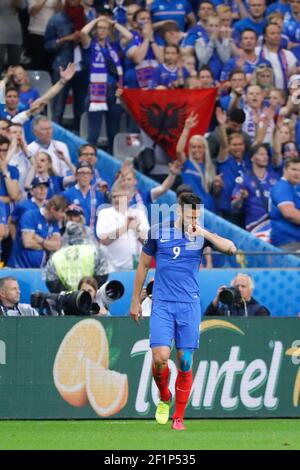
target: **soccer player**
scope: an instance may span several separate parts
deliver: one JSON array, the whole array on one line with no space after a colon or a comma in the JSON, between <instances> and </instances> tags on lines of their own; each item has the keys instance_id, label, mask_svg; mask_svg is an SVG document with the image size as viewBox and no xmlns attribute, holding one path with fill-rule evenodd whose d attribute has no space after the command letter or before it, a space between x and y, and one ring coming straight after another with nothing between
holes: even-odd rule
<instances>
[{"instance_id":1,"label":"soccer player","mask_svg":"<svg viewBox=\"0 0 300 470\"><path fill-rule=\"evenodd\" d=\"M201 226L198 220L200 215L200 198L193 193L181 195L177 207L177 219L169 225L163 222L150 230L148 238L144 245L136 275L130 313L133 320L138 323L142 315L140 300L140 294L150 266L152 256L156 256L156 271L152 297L153 302L150 320L150 343L153 359L152 374L160 393L160 401L157 407L155 418L159 424L167 424L169 417L169 411L172 399L168 384L170 371L168 365L173 340L175 340L177 352L178 374L175 386L175 410L173 417L172 428L176 430L186 430L183 422L184 412L189 397L192 384L192 360L194 350L198 347L201 312L198 279L198 272L204 247L213 245L217 250L232 256L238 251L233 242L208 231Z\"/></svg>"}]
</instances>

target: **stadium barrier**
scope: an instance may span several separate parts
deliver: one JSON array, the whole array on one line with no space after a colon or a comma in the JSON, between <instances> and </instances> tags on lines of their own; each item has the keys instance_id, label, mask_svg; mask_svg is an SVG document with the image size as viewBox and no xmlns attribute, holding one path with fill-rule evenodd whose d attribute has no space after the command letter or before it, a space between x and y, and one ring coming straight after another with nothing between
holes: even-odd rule
<instances>
[{"instance_id":1,"label":"stadium barrier","mask_svg":"<svg viewBox=\"0 0 300 470\"><path fill-rule=\"evenodd\" d=\"M149 321L145 318L139 327L128 318L87 319L82 317L6 318L0 319L0 419L65 419L142 418L153 419L158 398L157 389L151 377L151 355L148 338ZM295 318L281 319L252 318L224 319L203 319L200 348L196 351L193 365L194 379L186 417L193 418L253 418L300 417L300 320ZM173 348L170 364L170 388L173 393L176 375L175 352Z\"/></svg>"},{"instance_id":2,"label":"stadium barrier","mask_svg":"<svg viewBox=\"0 0 300 470\"><path fill-rule=\"evenodd\" d=\"M203 312L215 296L219 286L224 285L230 285L231 280L240 272L247 273L253 277L255 284L254 296L256 300L267 307L273 316L296 316L300 311L300 271L296 269L231 269L199 270L199 282L201 289L201 304ZM36 291L49 292L43 279L42 271L34 269L12 269L6 268L1 270L1 277L8 276L13 276L17 278L19 282L22 294L21 301L26 303L30 303L30 294ZM108 276L110 280L115 279L123 283L125 290L124 296L110 306L112 315L121 316L127 316L129 311L134 280L136 271L129 271L127 272L112 273ZM150 270L148 276L148 281L154 275L154 271Z\"/></svg>"}]
</instances>

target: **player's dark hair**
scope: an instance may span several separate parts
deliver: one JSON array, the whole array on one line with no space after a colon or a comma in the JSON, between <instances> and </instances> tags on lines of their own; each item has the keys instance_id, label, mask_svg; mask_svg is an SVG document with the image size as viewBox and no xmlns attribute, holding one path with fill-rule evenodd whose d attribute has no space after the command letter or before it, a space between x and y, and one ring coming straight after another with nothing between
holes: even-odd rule
<instances>
[{"instance_id":1,"label":"player's dark hair","mask_svg":"<svg viewBox=\"0 0 300 470\"><path fill-rule=\"evenodd\" d=\"M179 204L182 206L188 205L192 207L192 209L197 209L200 204L201 204L201 200L199 196L193 193L183 193L183 194L179 196Z\"/></svg>"}]
</instances>

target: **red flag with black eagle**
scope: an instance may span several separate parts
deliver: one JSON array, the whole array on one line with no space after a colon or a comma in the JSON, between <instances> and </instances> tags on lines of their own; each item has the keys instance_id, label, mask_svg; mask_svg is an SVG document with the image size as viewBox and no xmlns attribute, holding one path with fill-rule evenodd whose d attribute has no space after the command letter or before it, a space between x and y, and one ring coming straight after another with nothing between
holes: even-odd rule
<instances>
[{"instance_id":1,"label":"red flag with black eagle","mask_svg":"<svg viewBox=\"0 0 300 470\"><path fill-rule=\"evenodd\" d=\"M124 89L122 95L122 99L127 106L139 127L143 129L154 142L162 147L171 158L176 159L176 146L183 129L185 121L189 115L193 112L199 116L198 125L190 131L190 137L195 134L205 134L208 129L214 108L217 91L215 87L210 89L203 89L191 90L187 89L159 90Z\"/></svg>"}]
</instances>

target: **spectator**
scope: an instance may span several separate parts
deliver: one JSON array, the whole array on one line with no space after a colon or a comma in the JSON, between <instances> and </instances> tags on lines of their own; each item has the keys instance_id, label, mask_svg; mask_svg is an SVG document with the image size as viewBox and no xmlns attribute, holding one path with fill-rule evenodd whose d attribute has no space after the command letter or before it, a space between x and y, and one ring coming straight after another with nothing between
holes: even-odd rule
<instances>
[{"instance_id":1,"label":"spectator","mask_svg":"<svg viewBox=\"0 0 300 470\"><path fill-rule=\"evenodd\" d=\"M154 33L150 13L144 9L139 9L134 15L133 20L136 31L132 41L130 42L125 50L126 57L133 62L135 75L133 75L133 69L128 62L127 65L127 69L124 84L134 88L148 88L151 79L152 71L158 64L163 62L163 50L158 44L158 39L156 34Z\"/></svg>"},{"instance_id":2,"label":"spectator","mask_svg":"<svg viewBox=\"0 0 300 470\"><path fill-rule=\"evenodd\" d=\"M227 113L236 108L240 108L243 109L245 102L245 92L247 84L247 80L246 75L242 70L236 70L231 73L229 77L230 83L230 94L223 96L221 96L220 101L220 105Z\"/></svg>"},{"instance_id":3,"label":"spectator","mask_svg":"<svg viewBox=\"0 0 300 470\"><path fill-rule=\"evenodd\" d=\"M272 137L275 125L273 120L274 116L274 112L263 107L264 96L261 87L257 85L252 85L247 88L246 99L246 105L244 109L246 116L242 131L247 132L252 141L252 145L256 145L262 142L267 143L272 143Z\"/></svg>"},{"instance_id":4,"label":"spectator","mask_svg":"<svg viewBox=\"0 0 300 470\"><path fill-rule=\"evenodd\" d=\"M164 181L160 185L156 186L149 190L145 191L139 190L137 183L136 174L132 167L130 167L125 163L121 169L120 179L118 179L122 189L129 191L132 197L129 204L131 206L139 204L146 206L154 202L171 188L175 182L176 178L180 175L181 171L181 164L177 161L172 162L174 163L169 164L169 168L170 172Z\"/></svg>"},{"instance_id":5,"label":"spectator","mask_svg":"<svg viewBox=\"0 0 300 470\"><path fill-rule=\"evenodd\" d=\"M95 8L94 7L94 0L82 0L82 2L81 3L84 10L84 14L86 22L87 23L91 21L96 18L97 14L97 12Z\"/></svg>"},{"instance_id":6,"label":"spectator","mask_svg":"<svg viewBox=\"0 0 300 470\"><path fill-rule=\"evenodd\" d=\"M241 34L239 46L239 54L234 57L230 58L224 65L221 75L221 81L228 80L231 73L237 70L243 71L245 73L248 83L252 77L252 74L256 69L257 64L259 59L255 52L255 48L257 45L257 35L255 31L251 29L244 29Z\"/></svg>"},{"instance_id":7,"label":"spectator","mask_svg":"<svg viewBox=\"0 0 300 470\"><path fill-rule=\"evenodd\" d=\"M52 123L48 117L44 116L39 116L34 119L33 124L33 132L36 138L36 140L30 143L28 147L29 154L33 156L40 150L44 150L51 156L53 168L56 174L62 176L66 176L69 169L67 164L65 162L66 158L70 163L70 158L69 151L67 145L63 142L56 140L52 139L53 133L53 128Z\"/></svg>"},{"instance_id":8,"label":"spectator","mask_svg":"<svg viewBox=\"0 0 300 470\"><path fill-rule=\"evenodd\" d=\"M269 216L270 198L270 193L271 189L278 181L278 175L271 170L268 169L269 161L268 147L263 144L254 147L251 151L250 158L252 165L250 171L245 171L242 180L234 186L232 197L232 207L238 209L242 209L245 215L245 226L247 231L251 232L257 237L265 241L270 242L271 225Z\"/></svg>"},{"instance_id":9,"label":"spectator","mask_svg":"<svg viewBox=\"0 0 300 470\"><path fill-rule=\"evenodd\" d=\"M214 13L214 6L212 2L208 1L202 1L199 5L198 14L199 20L196 25L195 25L188 30L186 38L183 41L182 47L185 54L194 55L195 44L198 38L207 38L207 30L206 30L208 18Z\"/></svg>"},{"instance_id":10,"label":"spectator","mask_svg":"<svg viewBox=\"0 0 300 470\"><path fill-rule=\"evenodd\" d=\"M201 66L199 71L198 76L200 84L200 88L205 89L209 88L213 88L215 86L214 81L213 75L209 67L204 65L202 66Z\"/></svg>"},{"instance_id":11,"label":"spectator","mask_svg":"<svg viewBox=\"0 0 300 470\"><path fill-rule=\"evenodd\" d=\"M196 22L195 16L193 12L189 0L183 0L179 3L173 0L155 0L150 3L150 11L152 18L153 24L172 20L177 23L181 31L185 31L187 22L192 27Z\"/></svg>"},{"instance_id":12,"label":"spectator","mask_svg":"<svg viewBox=\"0 0 300 470\"><path fill-rule=\"evenodd\" d=\"M199 135L194 135L189 139L188 146L188 157L185 153L185 148L191 129L197 125L198 119L195 114L191 114L186 120L182 133L178 141L176 149L177 157L179 161L183 166L182 173L183 182L192 186L193 192L199 196L206 209L213 211L215 211L215 206L214 201L210 193L215 176L215 169L211 159L207 142L203 136Z\"/></svg>"},{"instance_id":13,"label":"spectator","mask_svg":"<svg viewBox=\"0 0 300 470\"><path fill-rule=\"evenodd\" d=\"M7 216L10 212L9 204L16 201L20 199L21 193L18 181L19 177L19 171L14 166L8 165L7 158L10 142L6 137L0 136L0 200L6 204Z\"/></svg>"},{"instance_id":14,"label":"spectator","mask_svg":"<svg viewBox=\"0 0 300 470\"><path fill-rule=\"evenodd\" d=\"M9 128L9 135L11 142L9 150L7 157L9 164L17 168L19 172L19 185L24 197L25 197L25 190L24 192L26 174L28 173L30 166L30 157L24 135L23 128L21 124L12 123Z\"/></svg>"},{"instance_id":15,"label":"spectator","mask_svg":"<svg viewBox=\"0 0 300 470\"><path fill-rule=\"evenodd\" d=\"M227 220L241 227L244 227L244 219L243 214L239 211L234 211L231 206L231 198L236 179L243 176L245 169L245 163L244 159L245 151L245 142L242 134L238 133L231 133L227 139L226 130L222 121L219 115L218 119L220 123L220 150L217 163L217 176L214 182L214 192L218 214Z\"/></svg>"},{"instance_id":16,"label":"spectator","mask_svg":"<svg viewBox=\"0 0 300 470\"><path fill-rule=\"evenodd\" d=\"M297 60L294 54L290 51L286 49L282 49L280 46L281 38L281 31L280 27L274 24L269 24L265 27L264 34L264 46L256 48L256 53L258 54L261 61L266 60L270 62L272 66L274 74L274 83L277 88L283 89L287 87L289 77L294 72Z\"/></svg>"},{"instance_id":17,"label":"spectator","mask_svg":"<svg viewBox=\"0 0 300 470\"><path fill-rule=\"evenodd\" d=\"M185 37L185 33L182 32L179 27L178 24L170 21L167 21L162 27L158 29L159 34L162 39L163 43L163 45L172 45L181 46Z\"/></svg>"},{"instance_id":18,"label":"spectator","mask_svg":"<svg viewBox=\"0 0 300 470\"><path fill-rule=\"evenodd\" d=\"M38 210L35 209L25 212L21 218L17 231L15 240L13 246L13 250L8 262L8 265L15 268L40 268L44 266L50 253L57 251L61 245L61 240L58 223L64 219L67 202L62 195L58 195L50 199L45 206Z\"/></svg>"},{"instance_id":19,"label":"spectator","mask_svg":"<svg viewBox=\"0 0 300 470\"><path fill-rule=\"evenodd\" d=\"M10 121L4 118L1 118L0 116L0 136L8 137L9 133L9 131Z\"/></svg>"},{"instance_id":20,"label":"spectator","mask_svg":"<svg viewBox=\"0 0 300 470\"><path fill-rule=\"evenodd\" d=\"M98 284L98 288L107 281L108 275L108 266L104 252L100 249L99 245L92 242L87 235L86 228L82 223L69 221L66 225L66 230L64 236L64 245L57 251L49 259L45 268L46 282L48 288L50 292L73 291L77 290L79 282L83 277L90 276L94 276Z\"/></svg>"},{"instance_id":21,"label":"spectator","mask_svg":"<svg viewBox=\"0 0 300 470\"><path fill-rule=\"evenodd\" d=\"M81 279L78 285L78 290L83 290L89 293L91 296L93 302L92 307L97 306L99 307L98 313L95 313L96 316L110 316L110 313L108 309L105 305L101 306L97 303L98 283L95 277L90 276L86 276Z\"/></svg>"},{"instance_id":22,"label":"spectator","mask_svg":"<svg viewBox=\"0 0 300 470\"><path fill-rule=\"evenodd\" d=\"M1 201L0 202L0 259L2 262L2 256L1 258L2 250L2 240L6 238L7 237L9 232L8 225L8 221L6 208L5 204Z\"/></svg>"},{"instance_id":23,"label":"spectator","mask_svg":"<svg viewBox=\"0 0 300 470\"><path fill-rule=\"evenodd\" d=\"M164 48L164 62L153 69L151 81L149 87L158 89L179 88L184 88L184 81L189 75L187 69L181 65L180 50L178 45L165 45Z\"/></svg>"},{"instance_id":24,"label":"spectator","mask_svg":"<svg viewBox=\"0 0 300 470\"><path fill-rule=\"evenodd\" d=\"M78 161L80 163L84 161L88 163L93 169L94 176L91 185L94 189L99 189L105 196L109 201L109 194L108 189L109 191L108 183L102 179L96 164L100 162L99 157L97 159L97 149L95 145L89 144L83 144L79 149Z\"/></svg>"},{"instance_id":25,"label":"spectator","mask_svg":"<svg viewBox=\"0 0 300 470\"><path fill-rule=\"evenodd\" d=\"M19 303L21 294L18 282L16 278L12 277L4 277L0 279L0 316L39 316L38 312L28 304Z\"/></svg>"},{"instance_id":26,"label":"spectator","mask_svg":"<svg viewBox=\"0 0 300 470\"><path fill-rule=\"evenodd\" d=\"M268 16L274 12L279 12L283 14L284 14L291 11L291 7L290 2L289 0L280 0L273 2L267 6L267 14Z\"/></svg>"},{"instance_id":27,"label":"spectator","mask_svg":"<svg viewBox=\"0 0 300 470\"><path fill-rule=\"evenodd\" d=\"M50 60L50 55L45 51L44 44L44 37L47 25L48 22L53 15L62 8L63 0L27 0L28 5L29 19L28 32L29 30L29 53L31 60L31 68L34 70L49 70Z\"/></svg>"},{"instance_id":28,"label":"spectator","mask_svg":"<svg viewBox=\"0 0 300 470\"><path fill-rule=\"evenodd\" d=\"M284 18L284 22L283 33L287 35L291 42L299 44L300 40L300 4L299 0L290 0L290 11L286 12Z\"/></svg>"},{"instance_id":29,"label":"spectator","mask_svg":"<svg viewBox=\"0 0 300 470\"><path fill-rule=\"evenodd\" d=\"M11 77L13 80L13 84L18 88L19 92L19 96L20 104L23 109L28 109L30 106L40 95L37 89L31 87L28 74L26 70L22 66L18 65L18 66L13 68L12 71Z\"/></svg>"},{"instance_id":30,"label":"spectator","mask_svg":"<svg viewBox=\"0 0 300 470\"><path fill-rule=\"evenodd\" d=\"M249 12L249 16L244 18L234 24L234 37L239 41L241 33L246 29L251 29L255 31L258 37L263 33L266 23L265 15L266 9L266 0L248 0Z\"/></svg>"},{"instance_id":31,"label":"spectator","mask_svg":"<svg viewBox=\"0 0 300 470\"><path fill-rule=\"evenodd\" d=\"M93 234L96 226L96 221L97 211L100 205L106 203L103 193L91 186L92 181L94 176L93 169L87 162L83 161L77 165L76 178L77 184L74 186L68 189L63 193L69 204L76 204L81 206L83 210L86 224L91 230Z\"/></svg>"},{"instance_id":32,"label":"spectator","mask_svg":"<svg viewBox=\"0 0 300 470\"><path fill-rule=\"evenodd\" d=\"M245 149L245 153L249 150L251 146L251 142L250 138L247 133L242 131L242 127L245 120L245 114L243 110L238 108L233 108L228 115L224 115L225 119L224 127L228 138L232 133L237 133L242 135L244 141ZM220 149L220 134L221 130L220 125L215 128L214 132L211 132L208 138L208 143L212 160L215 162L218 157ZM220 112L217 108L216 117L221 113Z\"/></svg>"},{"instance_id":33,"label":"spectator","mask_svg":"<svg viewBox=\"0 0 300 470\"><path fill-rule=\"evenodd\" d=\"M5 89L5 104L0 104L0 117L7 119L10 121L19 113L26 108L20 104L19 94L19 90L15 85L9 84L8 84Z\"/></svg>"},{"instance_id":34,"label":"spectator","mask_svg":"<svg viewBox=\"0 0 300 470\"><path fill-rule=\"evenodd\" d=\"M21 201L16 204L10 217L10 233L13 240L15 240L16 234L16 229L21 218L24 213L30 210L38 210L46 204L48 188L49 188L49 182L48 178L35 177L32 182L30 191L31 197L30 199L26 199Z\"/></svg>"},{"instance_id":35,"label":"spectator","mask_svg":"<svg viewBox=\"0 0 300 470\"><path fill-rule=\"evenodd\" d=\"M15 9L11 0L1 0L0 5L0 75L4 69L6 64L11 65L18 65L20 61L20 57L22 50L22 36L20 24L18 20L16 7ZM7 57L7 62L5 62L5 57Z\"/></svg>"},{"instance_id":36,"label":"spectator","mask_svg":"<svg viewBox=\"0 0 300 470\"><path fill-rule=\"evenodd\" d=\"M205 312L206 317L207 316L269 316L270 314L269 310L258 302L253 298L254 282L252 278L248 275L240 272L231 282L231 286L238 290L241 298L231 304L220 304L220 294L228 287L222 286L218 289L217 294L213 301L210 303Z\"/></svg>"},{"instance_id":37,"label":"spectator","mask_svg":"<svg viewBox=\"0 0 300 470\"><path fill-rule=\"evenodd\" d=\"M81 32L82 45L85 50L89 51L90 57L90 74L89 97L88 120L88 135L87 139L89 143L96 145L100 134L102 119L105 112L109 152L112 153L114 136L119 132L122 109L116 98L116 92L117 88L122 86L123 82L123 71L120 60L117 53L108 39L111 26L117 27L124 36L128 35L128 38L132 38L132 34L124 27L113 22L105 18L97 18L86 25ZM95 37L92 39L90 35L95 27Z\"/></svg>"},{"instance_id":38,"label":"spectator","mask_svg":"<svg viewBox=\"0 0 300 470\"><path fill-rule=\"evenodd\" d=\"M52 103L52 117L53 121L61 124L68 94L71 88L73 93L73 103L74 119L73 128L78 134L80 127L80 119L82 114L85 110L85 103L88 92L88 57L84 50L80 47L80 31L85 24L84 12L83 8L80 4L80 0L65 0L64 6L63 10L53 15L48 22L45 33L45 49L53 55L52 68L52 79L55 83L59 78L60 67L66 67L69 62L76 62L76 72L59 94L55 98Z\"/></svg>"},{"instance_id":39,"label":"spectator","mask_svg":"<svg viewBox=\"0 0 300 470\"><path fill-rule=\"evenodd\" d=\"M210 15L207 20L206 26L207 36L206 34L196 40L195 45L195 52L200 65L209 65L215 80L219 81L224 64L230 59L231 53L231 28L220 27L220 18L216 15Z\"/></svg>"},{"instance_id":40,"label":"spectator","mask_svg":"<svg viewBox=\"0 0 300 470\"><path fill-rule=\"evenodd\" d=\"M299 194L300 174L300 162L299 158L287 158L284 163L283 177L279 181L272 189L271 194L271 208L270 212L271 224L271 236L272 244L286 251L296 251L300 249L300 198Z\"/></svg>"},{"instance_id":41,"label":"spectator","mask_svg":"<svg viewBox=\"0 0 300 470\"><path fill-rule=\"evenodd\" d=\"M137 260L142 248L142 244L146 237L149 229L149 224L144 211L139 208L129 208L129 202L131 198L130 192L122 189L117 183L112 189L112 207L100 211L98 216L97 225L97 235L105 249L107 257L113 271L130 270L137 267Z\"/></svg>"},{"instance_id":42,"label":"spectator","mask_svg":"<svg viewBox=\"0 0 300 470\"><path fill-rule=\"evenodd\" d=\"M47 199L50 199L54 195L62 193L70 184L75 182L75 175L76 169L74 165L62 155L63 160L66 164L70 170L72 174L69 176L60 176L54 173L53 166L51 156L46 152L40 149L31 159L31 166L26 176L25 187L28 191L31 188L32 182L34 178L39 177L37 178L47 179L49 186L47 195Z\"/></svg>"},{"instance_id":43,"label":"spectator","mask_svg":"<svg viewBox=\"0 0 300 470\"><path fill-rule=\"evenodd\" d=\"M183 65L187 70L189 74L190 77L197 77L196 63L196 59L195 56L187 54L184 54L182 58L183 64Z\"/></svg>"},{"instance_id":44,"label":"spectator","mask_svg":"<svg viewBox=\"0 0 300 470\"><path fill-rule=\"evenodd\" d=\"M268 103L270 96L271 91L274 87L274 77L273 70L271 64L265 63L260 63L254 72L252 76L251 84L260 86L262 90L264 99L264 103Z\"/></svg>"}]
</instances>

